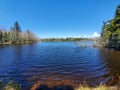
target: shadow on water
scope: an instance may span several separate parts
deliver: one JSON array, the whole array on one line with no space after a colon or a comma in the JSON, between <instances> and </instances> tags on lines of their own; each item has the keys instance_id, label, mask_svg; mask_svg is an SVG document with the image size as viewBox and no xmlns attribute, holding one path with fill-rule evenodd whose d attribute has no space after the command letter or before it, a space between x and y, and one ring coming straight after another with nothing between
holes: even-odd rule
<instances>
[{"instance_id":1,"label":"shadow on water","mask_svg":"<svg viewBox=\"0 0 120 90\"><path fill-rule=\"evenodd\" d=\"M77 84L73 81L69 79L63 80L56 80L52 79L49 79L45 80L39 80L32 85L31 90L52 90L50 89L55 90L73 90L73 88L75 88Z\"/></svg>"},{"instance_id":2,"label":"shadow on water","mask_svg":"<svg viewBox=\"0 0 120 90\"><path fill-rule=\"evenodd\" d=\"M57 86L51 87L51 88L46 85L40 85L39 87L34 90L74 90L72 86L68 85ZM32 90L32 89L31 88L31 90Z\"/></svg>"},{"instance_id":3,"label":"shadow on water","mask_svg":"<svg viewBox=\"0 0 120 90\"><path fill-rule=\"evenodd\" d=\"M103 59L102 60L104 61L105 65L104 69L105 67L106 71L106 72L103 76L104 78L108 78L109 76L109 78L106 83L109 85L120 85L120 51L112 50L114 49L109 49L101 48L100 51L101 55Z\"/></svg>"}]
</instances>

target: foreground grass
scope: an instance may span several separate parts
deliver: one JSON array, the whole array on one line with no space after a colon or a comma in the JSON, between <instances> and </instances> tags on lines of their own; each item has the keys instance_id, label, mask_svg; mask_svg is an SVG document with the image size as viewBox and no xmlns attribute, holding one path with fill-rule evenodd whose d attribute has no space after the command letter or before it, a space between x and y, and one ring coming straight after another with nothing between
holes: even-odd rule
<instances>
[{"instance_id":1,"label":"foreground grass","mask_svg":"<svg viewBox=\"0 0 120 90\"><path fill-rule=\"evenodd\" d=\"M9 82L5 84L1 82L0 83L0 90L20 90L20 89L19 85L12 82Z\"/></svg>"},{"instance_id":2,"label":"foreground grass","mask_svg":"<svg viewBox=\"0 0 120 90\"><path fill-rule=\"evenodd\" d=\"M86 85L87 86L83 86L81 85L77 88L72 89L70 88L66 88L66 89L64 88L66 87L62 88L58 89L59 88L54 88L51 90L64 90L64 89L66 90L120 90L120 87L114 86L110 86L102 85L102 84L96 87L90 87ZM21 90L19 85L12 82L9 82L5 84L1 82L0 83L0 90ZM47 89L43 87L42 89L37 89L40 90L50 90L52 89L48 88ZM33 90L38 90L36 89L30 89Z\"/></svg>"},{"instance_id":3,"label":"foreground grass","mask_svg":"<svg viewBox=\"0 0 120 90\"><path fill-rule=\"evenodd\" d=\"M104 85L100 85L100 86L92 88L90 87L85 86L87 87L85 87L81 86L75 89L76 90L120 90L120 88L115 86L115 87L106 86Z\"/></svg>"},{"instance_id":4,"label":"foreground grass","mask_svg":"<svg viewBox=\"0 0 120 90\"><path fill-rule=\"evenodd\" d=\"M120 88L117 87L108 87L104 85L101 85L97 87L91 88L90 87L83 87L83 86L80 86L79 88L73 90L120 90ZM18 87L7 84L2 90L21 90ZM39 90L50 90L45 88ZM63 90L63 89L60 89L60 90ZM67 90L69 90L68 88ZM0 90L1 90L1 89ZM51 90L51 89L50 89ZM53 89L54 90L54 89ZM56 89L57 90L57 89ZM70 90L71 90L71 89Z\"/></svg>"}]
</instances>

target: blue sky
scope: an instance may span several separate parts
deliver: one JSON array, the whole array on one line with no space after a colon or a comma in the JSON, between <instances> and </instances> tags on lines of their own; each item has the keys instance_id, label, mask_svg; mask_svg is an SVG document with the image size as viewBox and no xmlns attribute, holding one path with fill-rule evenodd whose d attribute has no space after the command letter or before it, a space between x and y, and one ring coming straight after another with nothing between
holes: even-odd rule
<instances>
[{"instance_id":1,"label":"blue sky","mask_svg":"<svg viewBox=\"0 0 120 90\"><path fill-rule=\"evenodd\" d=\"M93 32L96 36L96 33L95 32L99 33L101 32L101 28L103 21L106 21L114 17L116 7L120 2L119 0L0 0L0 27L3 28L9 28L13 25L15 21L18 21L23 31L28 29L35 33L38 37L44 38L53 37L70 37L89 36L93 36Z\"/></svg>"}]
</instances>

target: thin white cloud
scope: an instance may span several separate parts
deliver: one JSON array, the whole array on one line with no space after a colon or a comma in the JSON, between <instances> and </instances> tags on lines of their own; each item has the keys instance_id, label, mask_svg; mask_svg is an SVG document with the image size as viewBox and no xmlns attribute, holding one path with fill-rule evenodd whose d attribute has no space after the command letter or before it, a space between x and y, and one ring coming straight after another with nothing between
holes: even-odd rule
<instances>
[{"instance_id":1,"label":"thin white cloud","mask_svg":"<svg viewBox=\"0 0 120 90\"><path fill-rule=\"evenodd\" d=\"M95 38L96 37L100 37L100 34L96 32L94 32L91 37Z\"/></svg>"},{"instance_id":2,"label":"thin white cloud","mask_svg":"<svg viewBox=\"0 0 120 90\"><path fill-rule=\"evenodd\" d=\"M85 38L95 38L100 37L100 34L96 32L95 32L91 35L83 35L80 37Z\"/></svg>"}]
</instances>

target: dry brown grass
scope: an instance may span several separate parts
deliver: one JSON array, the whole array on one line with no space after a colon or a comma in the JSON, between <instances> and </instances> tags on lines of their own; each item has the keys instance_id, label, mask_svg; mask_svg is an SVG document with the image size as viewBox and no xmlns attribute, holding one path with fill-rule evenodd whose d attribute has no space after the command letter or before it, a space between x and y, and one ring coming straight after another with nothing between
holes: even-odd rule
<instances>
[{"instance_id":1,"label":"dry brown grass","mask_svg":"<svg viewBox=\"0 0 120 90\"><path fill-rule=\"evenodd\" d=\"M89 86L85 87L80 85L81 86L75 89L76 90L120 90L120 88L115 86L114 87L110 86L101 85L97 87L87 87Z\"/></svg>"}]
</instances>

